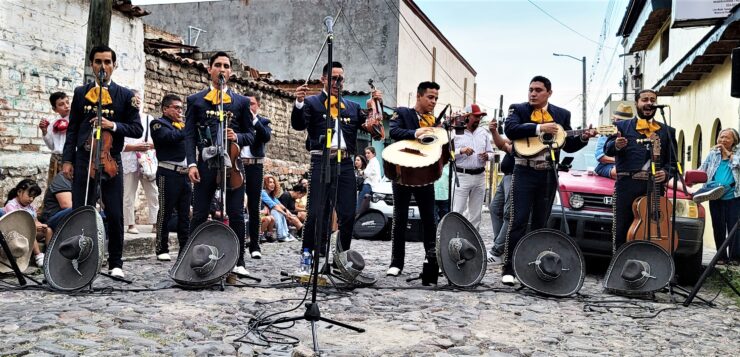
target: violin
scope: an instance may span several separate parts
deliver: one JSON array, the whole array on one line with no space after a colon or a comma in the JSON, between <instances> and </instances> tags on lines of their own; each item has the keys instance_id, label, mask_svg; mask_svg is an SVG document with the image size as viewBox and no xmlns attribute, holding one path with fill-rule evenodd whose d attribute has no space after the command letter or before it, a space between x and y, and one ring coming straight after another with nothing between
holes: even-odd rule
<instances>
[{"instance_id":1,"label":"violin","mask_svg":"<svg viewBox=\"0 0 740 357\"><path fill-rule=\"evenodd\" d=\"M374 124L368 128L364 128L370 133L372 139L380 141L385 138L384 128L382 124L383 118L383 114L382 110L383 106L382 101L383 100L375 99L373 101L373 107L371 108L369 117L376 120L378 124ZM368 83L373 93L376 89L373 83L373 79L369 79Z\"/></svg>"},{"instance_id":2,"label":"violin","mask_svg":"<svg viewBox=\"0 0 740 357\"><path fill-rule=\"evenodd\" d=\"M106 176L100 175L104 178L107 179L115 177L118 172L118 165L116 161L112 156L110 152L113 144L113 137L111 132L107 130L102 130L96 125L95 125L91 134L89 146L91 149L91 157L98 157L97 148L98 138L101 144L100 161L99 166L91 162L89 166L89 178L94 179L98 168L102 168L103 170L101 174L105 174ZM105 116L113 116L113 110L103 109L101 113ZM99 137L92 137L97 134Z\"/></svg>"},{"instance_id":3,"label":"violin","mask_svg":"<svg viewBox=\"0 0 740 357\"><path fill-rule=\"evenodd\" d=\"M237 142L225 139L226 144L224 148L229 158L231 166L230 168L225 168L226 173L226 184L228 189L236 189L243 185L244 181L244 177L242 171L239 166L238 162L241 150ZM224 113L225 119L224 134L224 140L227 136L226 131L229 127L230 122L234 114L230 112L228 113ZM222 180L219 172L218 182Z\"/></svg>"}]
</instances>

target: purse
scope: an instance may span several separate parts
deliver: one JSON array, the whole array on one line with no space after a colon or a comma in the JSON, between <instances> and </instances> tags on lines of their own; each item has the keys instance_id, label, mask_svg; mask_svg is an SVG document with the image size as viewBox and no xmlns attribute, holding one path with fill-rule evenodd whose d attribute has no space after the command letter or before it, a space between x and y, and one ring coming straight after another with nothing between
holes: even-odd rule
<instances>
[{"instance_id":1,"label":"purse","mask_svg":"<svg viewBox=\"0 0 740 357\"><path fill-rule=\"evenodd\" d=\"M154 149L143 152L136 152L137 159L139 166L140 172L143 177L149 181L154 181L156 178L156 174L158 163L155 153ZM144 142L148 142L149 122L150 116L147 114L147 122Z\"/></svg>"}]
</instances>

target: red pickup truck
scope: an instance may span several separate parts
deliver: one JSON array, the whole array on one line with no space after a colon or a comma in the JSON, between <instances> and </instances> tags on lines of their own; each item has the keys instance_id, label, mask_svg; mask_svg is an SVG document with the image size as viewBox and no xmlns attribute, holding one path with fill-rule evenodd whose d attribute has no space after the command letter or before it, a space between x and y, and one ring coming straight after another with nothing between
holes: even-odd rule
<instances>
[{"instance_id":1,"label":"red pickup truck","mask_svg":"<svg viewBox=\"0 0 740 357\"><path fill-rule=\"evenodd\" d=\"M561 205L564 209L571 235L577 242L585 255L608 257L612 256L612 197L615 181L595 174L592 169L597 165L594 153L597 140L594 138L581 150L575 153L562 153L560 157L573 156L572 168L567 172L560 172L559 179L560 197L556 197L548 223L549 228L559 229L562 218ZM682 191L678 191L676 205L676 230L679 237L678 247L675 253L676 274L680 283L691 285L697 280L702 271L703 235L705 223L705 210L703 206L692 201L690 196L686 196ZM668 197L672 197L673 191L669 189L667 193Z\"/></svg>"}]
</instances>

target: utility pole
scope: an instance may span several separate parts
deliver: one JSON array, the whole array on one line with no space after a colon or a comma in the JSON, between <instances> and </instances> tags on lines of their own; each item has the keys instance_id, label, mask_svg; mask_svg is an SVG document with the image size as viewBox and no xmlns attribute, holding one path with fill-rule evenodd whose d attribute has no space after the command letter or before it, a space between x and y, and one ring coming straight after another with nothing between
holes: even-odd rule
<instances>
[{"instance_id":1,"label":"utility pole","mask_svg":"<svg viewBox=\"0 0 740 357\"><path fill-rule=\"evenodd\" d=\"M582 62L582 100L583 98L582 107L582 124L581 128L587 128L587 112L586 106L587 108L586 72L586 57L584 56L580 59L576 57L566 54L553 53L553 56L569 57L577 61Z\"/></svg>"},{"instance_id":2,"label":"utility pole","mask_svg":"<svg viewBox=\"0 0 740 357\"><path fill-rule=\"evenodd\" d=\"M90 52L95 46L102 45L108 45L109 39L112 12L113 0L90 0L89 15L87 25L87 32L86 47L84 57L85 66L84 75L84 84L94 80L95 76L90 65L90 62L87 57Z\"/></svg>"},{"instance_id":3,"label":"utility pole","mask_svg":"<svg viewBox=\"0 0 740 357\"><path fill-rule=\"evenodd\" d=\"M586 78L586 58L584 55L582 58L582 100L583 98L582 105L582 124L581 128L583 129L587 128L587 101Z\"/></svg>"}]
</instances>

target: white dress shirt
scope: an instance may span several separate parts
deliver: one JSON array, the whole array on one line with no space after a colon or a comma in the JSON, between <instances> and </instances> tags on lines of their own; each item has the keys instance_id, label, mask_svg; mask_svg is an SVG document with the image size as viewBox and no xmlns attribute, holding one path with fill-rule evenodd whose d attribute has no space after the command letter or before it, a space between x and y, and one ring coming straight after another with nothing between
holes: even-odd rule
<instances>
[{"instance_id":1,"label":"white dress shirt","mask_svg":"<svg viewBox=\"0 0 740 357\"><path fill-rule=\"evenodd\" d=\"M485 167L485 162L492 160L494 156L490 138L488 133L483 126L479 126L474 132L471 132L467 129L464 130L463 134L455 136L454 143L456 148L455 152L456 166L463 169L473 169ZM462 154L461 149L465 147L471 147L475 151L470 155ZM479 153L487 153L487 160L481 160L478 156Z\"/></svg>"},{"instance_id":2,"label":"white dress shirt","mask_svg":"<svg viewBox=\"0 0 740 357\"><path fill-rule=\"evenodd\" d=\"M342 134L342 138L341 143L338 143L338 135L332 135L331 149L335 149L339 148L342 149L346 149L346 141L343 131ZM334 129L333 134L339 132L339 120L334 120ZM296 99L295 106L298 110L302 109L305 103L303 102L298 102ZM326 91L321 91L326 95L327 95Z\"/></svg>"},{"instance_id":3,"label":"white dress shirt","mask_svg":"<svg viewBox=\"0 0 740 357\"><path fill-rule=\"evenodd\" d=\"M372 157L374 158L370 159L363 173L364 180L364 184L370 184L371 186L377 184L380 180L380 166L377 157Z\"/></svg>"},{"instance_id":4,"label":"white dress shirt","mask_svg":"<svg viewBox=\"0 0 740 357\"><path fill-rule=\"evenodd\" d=\"M64 145L66 140L66 132L56 133L53 129L55 122L61 119L69 120L69 116L63 118L57 118L50 120L47 129L47 133L43 137L43 139L48 148L52 151L53 154L62 154Z\"/></svg>"}]
</instances>

